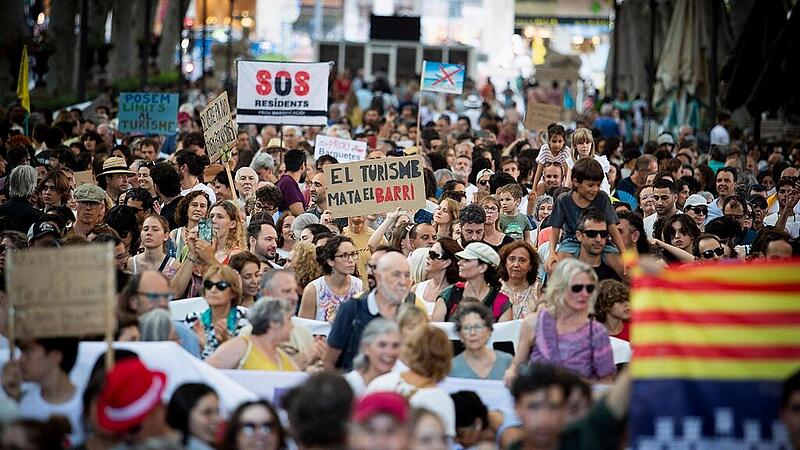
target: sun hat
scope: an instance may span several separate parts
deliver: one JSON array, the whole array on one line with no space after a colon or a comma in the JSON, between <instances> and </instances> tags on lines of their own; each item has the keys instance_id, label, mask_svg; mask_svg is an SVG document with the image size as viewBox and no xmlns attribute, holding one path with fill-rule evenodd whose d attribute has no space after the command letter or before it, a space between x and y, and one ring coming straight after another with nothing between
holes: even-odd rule
<instances>
[{"instance_id":1,"label":"sun hat","mask_svg":"<svg viewBox=\"0 0 800 450\"><path fill-rule=\"evenodd\" d=\"M166 387L166 375L161 372L149 370L138 358L130 358L116 364L107 375L105 385L97 402L97 415L98 425L104 430L114 433L125 433L141 423L153 409L162 402L162 396Z\"/></svg>"},{"instance_id":2,"label":"sun hat","mask_svg":"<svg viewBox=\"0 0 800 450\"><path fill-rule=\"evenodd\" d=\"M497 252L488 245L481 242L472 242L465 247L463 251L456 253L456 256L463 259L474 260L479 260L496 268L500 263L500 258Z\"/></svg>"},{"instance_id":3,"label":"sun hat","mask_svg":"<svg viewBox=\"0 0 800 450\"><path fill-rule=\"evenodd\" d=\"M662 133L664 134L659 135L657 139L657 140L658 145L666 145L664 144L674 145L674 140L671 134L667 133Z\"/></svg>"},{"instance_id":4,"label":"sun hat","mask_svg":"<svg viewBox=\"0 0 800 450\"><path fill-rule=\"evenodd\" d=\"M103 171L97 176L101 176L115 174L121 174L134 175L134 172L130 171L128 167L127 163L124 158L120 157L115 157L113 156L106 159L103 164Z\"/></svg>"},{"instance_id":5,"label":"sun hat","mask_svg":"<svg viewBox=\"0 0 800 450\"><path fill-rule=\"evenodd\" d=\"M93 184L84 184L77 187L74 192L75 200L78 202L87 202L104 203L106 198L106 194L104 190L98 186Z\"/></svg>"},{"instance_id":6,"label":"sun hat","mask_svg":"<svg viewBox=\"0 0 800 450\"><path fill-rule=\"evenodd\" d=\"M377 415L382 414L388 415L394 418L398 423L406 423L409 419L409 406L406 400L402 395L392 392L376 392L362 397L359 401L355 409L353 416L353 421L360 424L365 422Z\"/></svg>"}]
</instances>

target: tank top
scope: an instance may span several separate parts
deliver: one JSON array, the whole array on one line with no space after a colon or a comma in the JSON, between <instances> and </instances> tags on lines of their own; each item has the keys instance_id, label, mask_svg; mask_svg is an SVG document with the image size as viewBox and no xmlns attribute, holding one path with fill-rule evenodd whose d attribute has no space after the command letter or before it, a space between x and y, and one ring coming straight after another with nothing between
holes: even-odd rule
<instances>
[{"instance_id":1,"label":"tank top","mask_svg":"<svg viewBox=\"0 0 800 450\"><path fill-rule=\"evenodd\" d=\"M363 290L361 280L351 275L350 277L350 286L347 292L342 295L338 295L333 292L327 284L324 277L319 277L310 283L315 287L317 304L315 319L319 321L326 321L332 324L341 303L353 297Z\"/></svg>"},{"instance_id":2,"label":"tank top","mask_svg":"<svg viewBox=\"0 0 800 450\"><path fill-rule=\"evenodd\" d=\"M278 365L269 359L260 349L253 345L249 336L242 336L247 343L247 349L245 354L239 364L239 369L244 370L279 371L294 371L295 367L291 358L279 348L277 348L279 359Z\"/></svg>"},{"instance_id":3,"label":"tank top","mask_svg":"<svg viewBox=\"0 0 800 450\"><path fill-rule=\"evenodd\" d=\"M422 299L428 316L430 318L435 308L436 302L429 302L423 298L424 292L431 280L427 280L420 282L415 290L415 294L418 298Z\"/></svg>"}]
</instances>

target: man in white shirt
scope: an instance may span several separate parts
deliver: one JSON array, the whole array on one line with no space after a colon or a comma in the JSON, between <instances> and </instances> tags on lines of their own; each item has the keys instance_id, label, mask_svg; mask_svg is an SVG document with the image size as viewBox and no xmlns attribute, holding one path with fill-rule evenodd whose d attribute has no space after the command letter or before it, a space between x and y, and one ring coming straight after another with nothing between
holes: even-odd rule
<instances>
[{"instance_id":1,"label":"man in white shirt","mask_svg":"<svg viewBox=\"0 0 800 450\"><path fill-rule=\"evenodd\" d=\"M655 182L653 186L653 195L656 202L656 213L647 217L643 220L646 233L651 240L654 236L654 227L657 220L666 218L676 213L677 188L671 180L667 179L660 179ZM656 238L661 239L661 236L656 236Z\"/></svg>"},{"instance_id":2,"label":"man in white shirt","mask_svg":"<svg viewBox=\"0 0 800 450\"><path fill-rule=\"evenodd\" d=\"M718 115L717 125L712 128L710 132L710 145L729 145L730 141L729 133L727 129L730 123L731 115L723 110Z\"/></svg>"}]
</instances>

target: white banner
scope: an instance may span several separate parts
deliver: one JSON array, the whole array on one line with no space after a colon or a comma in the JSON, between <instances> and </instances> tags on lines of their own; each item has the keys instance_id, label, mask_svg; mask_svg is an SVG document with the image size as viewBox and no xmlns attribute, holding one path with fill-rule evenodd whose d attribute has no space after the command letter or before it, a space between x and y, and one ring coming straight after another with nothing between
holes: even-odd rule
<instances>
[{"instance_id":1,"label":"white banner","mask_svg":"<svg viewBox=\"0 0 800 450\"><path fill-rule=\"evenodd\" d=\"M238 124L247 123L282 125L314 125L323 126L327 125L328 84L331 67L329 63L295 63L248 61L237 61L238 74L237 85L237 120Z\"/></svg>"},{"instance_id":2,"label":"white banner","mask_svg":"<svg viewBox=\"0 0 800 450\"><path fill-rule=\"evenodd\" d=\"M367 143L362 141L349 140L321 135L317 135L315 142L315 160L324 155L330 155L336 158L339 163L365 160L367 151Z\"/></svg>"}]
</instances>

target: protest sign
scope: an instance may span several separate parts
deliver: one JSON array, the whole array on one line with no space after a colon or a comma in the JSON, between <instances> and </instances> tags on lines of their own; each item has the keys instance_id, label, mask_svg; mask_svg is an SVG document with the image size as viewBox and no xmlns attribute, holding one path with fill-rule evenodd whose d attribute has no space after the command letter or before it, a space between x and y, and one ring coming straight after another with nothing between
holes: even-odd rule
<instances>
[{"instance_id":1,"label":"protest sign","mask_svg":"<svg viewBox=\"0 0 800 450\"><path fill-rule=\"evenodd\" d=\"M97 184L93 177L91 169L90 170L82 171L74 172L73 175L76 187L80 186L84 184Z\"/></svg>"},{"instance_id":2,"label":"protest sign","mask_svg":"<svg viewBox=\"0 0 800 450\"><path fill-rule=\"evenodd\" d=\"M367 143L362 141L358 141L343 139L321 135L317 135L315 141L315 160L324 155L330 155L336 158L340 162L347 162L360 161L365 159L367 151Z\"/></svg>"},{"instance_id":3,"label":"protest sign","mask_svg":"<svg viewBox=\"0 0 800 450\"><path fill-rule=\"evenodd\" d=\"M200 115L206 146L206 151L212 164L220 158L222 152L232 147L236 143L237 133L237 129L236 124L232 117L228 99L227 90L208 103L206 107L201 111Z\"/></svg>"},{"instance_id":4,"label":"protest sign","mask_svg":"<svg viewBox=\"0 0 800 450\"><path fill-rule=\"evenodd\" d=\"M450 94L462 94L465 76L465 66L461 64L452 64L437 62L423 61L423 65L421 79L421 90L425 91L440 92Z\"/></svg>"},{"instance_id":5,"label":"protest sign","mask_svg":"<svg viewBox=\"0 0 800 450\"><path fill-rule=\"evenodd\" d=\"M409 210L424 208L426 204L423 163L419 156L387 158L328 165L324 166L328 204L328 208L334 218L371 214L392 211L399 207Z\"/></svg>"},{"instance_id":6,"label":"protest sign","mask_svg":"<svg viewBox=\"0 0 800 450\"><path fill-rule=\"evenodd\" d=\"M636 450L663 448L788 448L778 420L781 386L783 381L800 368L800 304L796 301L800 288L800 263L795 262L737 263L719 265L692 265L634 279L631 300L633 313L631 342L635 342L635 356L630 364L633 381L630 418L631 447Z\"/></svg>"},{"instance_id":7,"label":"protest sign","mask_svg":"<svg viewBox=\"0 0 800 450\"><path fill-rule=\"evenodd\" d=\"M172 134L177 131L178 124L177 120L179 101L178 93L122 92L119 98L119 131L125 133L162 134L160 135Z\"/></svg>"},{"instance_id":8,"label":"protest sign","mask_svg":"<svg viewBox=\"0 0 800 450\"><path fill-rule=\"evenodd\" d=\"M112 245L87 244L60 248L34 249L23 252L10 253L8 262L7 281L9 300L14 309L14 330L18 339L77 336L103 335L114 328L114 309L116 297L116 283Z\"/></svg>"},{"instance_id":9,"label":"protest sign","mask_svg":"<svg viewBox=\"0 0 800 450\"><path fill-rule=\"evenodd\" d=\"M330 73L330 63L295 63L252 61L238 61L237 66L238 74L237 83L237 122L248 123L282 125L312 125L323 126L327 125L328 82Z\"/></svg>"},{"instance_id":10,"label":"protest sign","mask_svg":"<svg viewBox=\"0 0 800 450\"><path fill-rule=\"evenodd\" d=\"M546 128L552 123L559 122L561 119L562 106L544 103L539 103L532 100L528 102L524 123L524 127L529 130L538 131Z\"/></svg>"}]
</instances>

